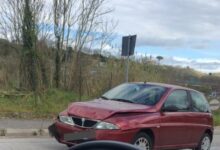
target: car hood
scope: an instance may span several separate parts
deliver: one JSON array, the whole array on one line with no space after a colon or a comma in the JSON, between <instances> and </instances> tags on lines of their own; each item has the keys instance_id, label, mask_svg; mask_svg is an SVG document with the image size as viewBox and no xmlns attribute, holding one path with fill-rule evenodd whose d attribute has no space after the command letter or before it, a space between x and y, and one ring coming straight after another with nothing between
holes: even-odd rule
<instances>
[{"instance_id":1,"label":"car hood","mask_svg":"<svg viewBox=\"0 0 220 150\"><path fill-rule=\"evenodd\" d=\"M140 113L151 112L155 112L155 109L152 108L152 106L149 106L137 104L123 102L108 100L97 99L95 100L94 100L86 102L77 102L73 103L68 107L67 112L70 116L71 115L88 118L99 120L103 120L108 118L113 115L117 113Z\"/></svg>"}]
</instances>

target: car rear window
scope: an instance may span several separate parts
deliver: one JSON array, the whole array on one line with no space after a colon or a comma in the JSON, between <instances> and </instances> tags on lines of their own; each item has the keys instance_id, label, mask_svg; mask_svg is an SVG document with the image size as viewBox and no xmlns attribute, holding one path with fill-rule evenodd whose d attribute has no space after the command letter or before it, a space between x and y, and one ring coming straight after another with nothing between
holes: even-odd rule
<instances>
[{"instance_id":1,"label":"car rear window","mask_svg":"<svg viewBox=\"0 0 220 150\"><path fill-rule=\"evenodd\" d=\"M209 104L208 103L204 95L201 93L194 91L190 91L191 96L192 100L192 105L193 111L200 112L210 112Z\"/></svg>"}]
</instances>

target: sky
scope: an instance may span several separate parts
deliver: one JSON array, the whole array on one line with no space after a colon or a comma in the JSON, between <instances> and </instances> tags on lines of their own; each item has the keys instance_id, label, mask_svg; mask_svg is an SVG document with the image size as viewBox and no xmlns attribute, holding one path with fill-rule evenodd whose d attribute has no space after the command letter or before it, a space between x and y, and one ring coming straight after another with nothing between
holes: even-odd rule
<instances>
[{"instance_id":1,"label":"sky","mask_svg":"<svg viewBox=\"0 0 220 150\"><path fill-rule=\"evenodd\" d=\"M151 55L155 57L159 55L164 57L163 64L186 67L187 66L206 73L213 72L220 72L220 0L129 0L108 0L108 6L115 8L113 12L109 16L118 21L118 25L115 31L119 37L127 35L137 34L137 38L136 53L143 55Z\"/></svg>"}]
</instances>

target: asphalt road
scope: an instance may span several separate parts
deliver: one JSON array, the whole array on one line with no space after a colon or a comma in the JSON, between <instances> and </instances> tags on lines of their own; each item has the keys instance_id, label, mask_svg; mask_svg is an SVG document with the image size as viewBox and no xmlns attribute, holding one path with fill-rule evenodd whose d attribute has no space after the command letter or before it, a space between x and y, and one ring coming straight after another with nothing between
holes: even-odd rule
<instances>
[{"instance_id":1,"label":"asphalt road","mask_svg":"<svg viewBox=\"0 0 220 150\"><path fill-rule=\"evenodd\" d=\"M1 138L0 141L0 150L68 150L68 148L64 145L57 143L54 139L48 138L19 138L15 139L9 138ZM216 135L214 139L213 145L211 150L219 150L220 148L220 135Z\"/></svg>"}]
</instances>

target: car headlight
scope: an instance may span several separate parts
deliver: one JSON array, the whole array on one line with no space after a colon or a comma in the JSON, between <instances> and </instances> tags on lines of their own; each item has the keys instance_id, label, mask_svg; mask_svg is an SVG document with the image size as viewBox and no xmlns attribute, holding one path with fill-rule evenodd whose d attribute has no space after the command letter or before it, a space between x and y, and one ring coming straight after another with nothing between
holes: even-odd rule
<instances>
[{"instance_id":1,"label":"car headlight","mask_svg":"<svg viewBox=\"0 0 220 150\"><path fill-rule=\"evenodd\" d=\"M74 125L73 119L71 117L67 116L59 116L59 120L64 123L66 124L73 125Z\"/></svg>"},{"instance_id":2,"label":"car headlight","mask_svg":"<svg viewBox=\"0 0 220 150\"><path fill-rule=\"evenodd\" d=\"M113 124L105 122L99 122L95 127L95 129L100 129L111 130L115 130L119 129L119 127Z\"/></svg>"}]
</instances>

